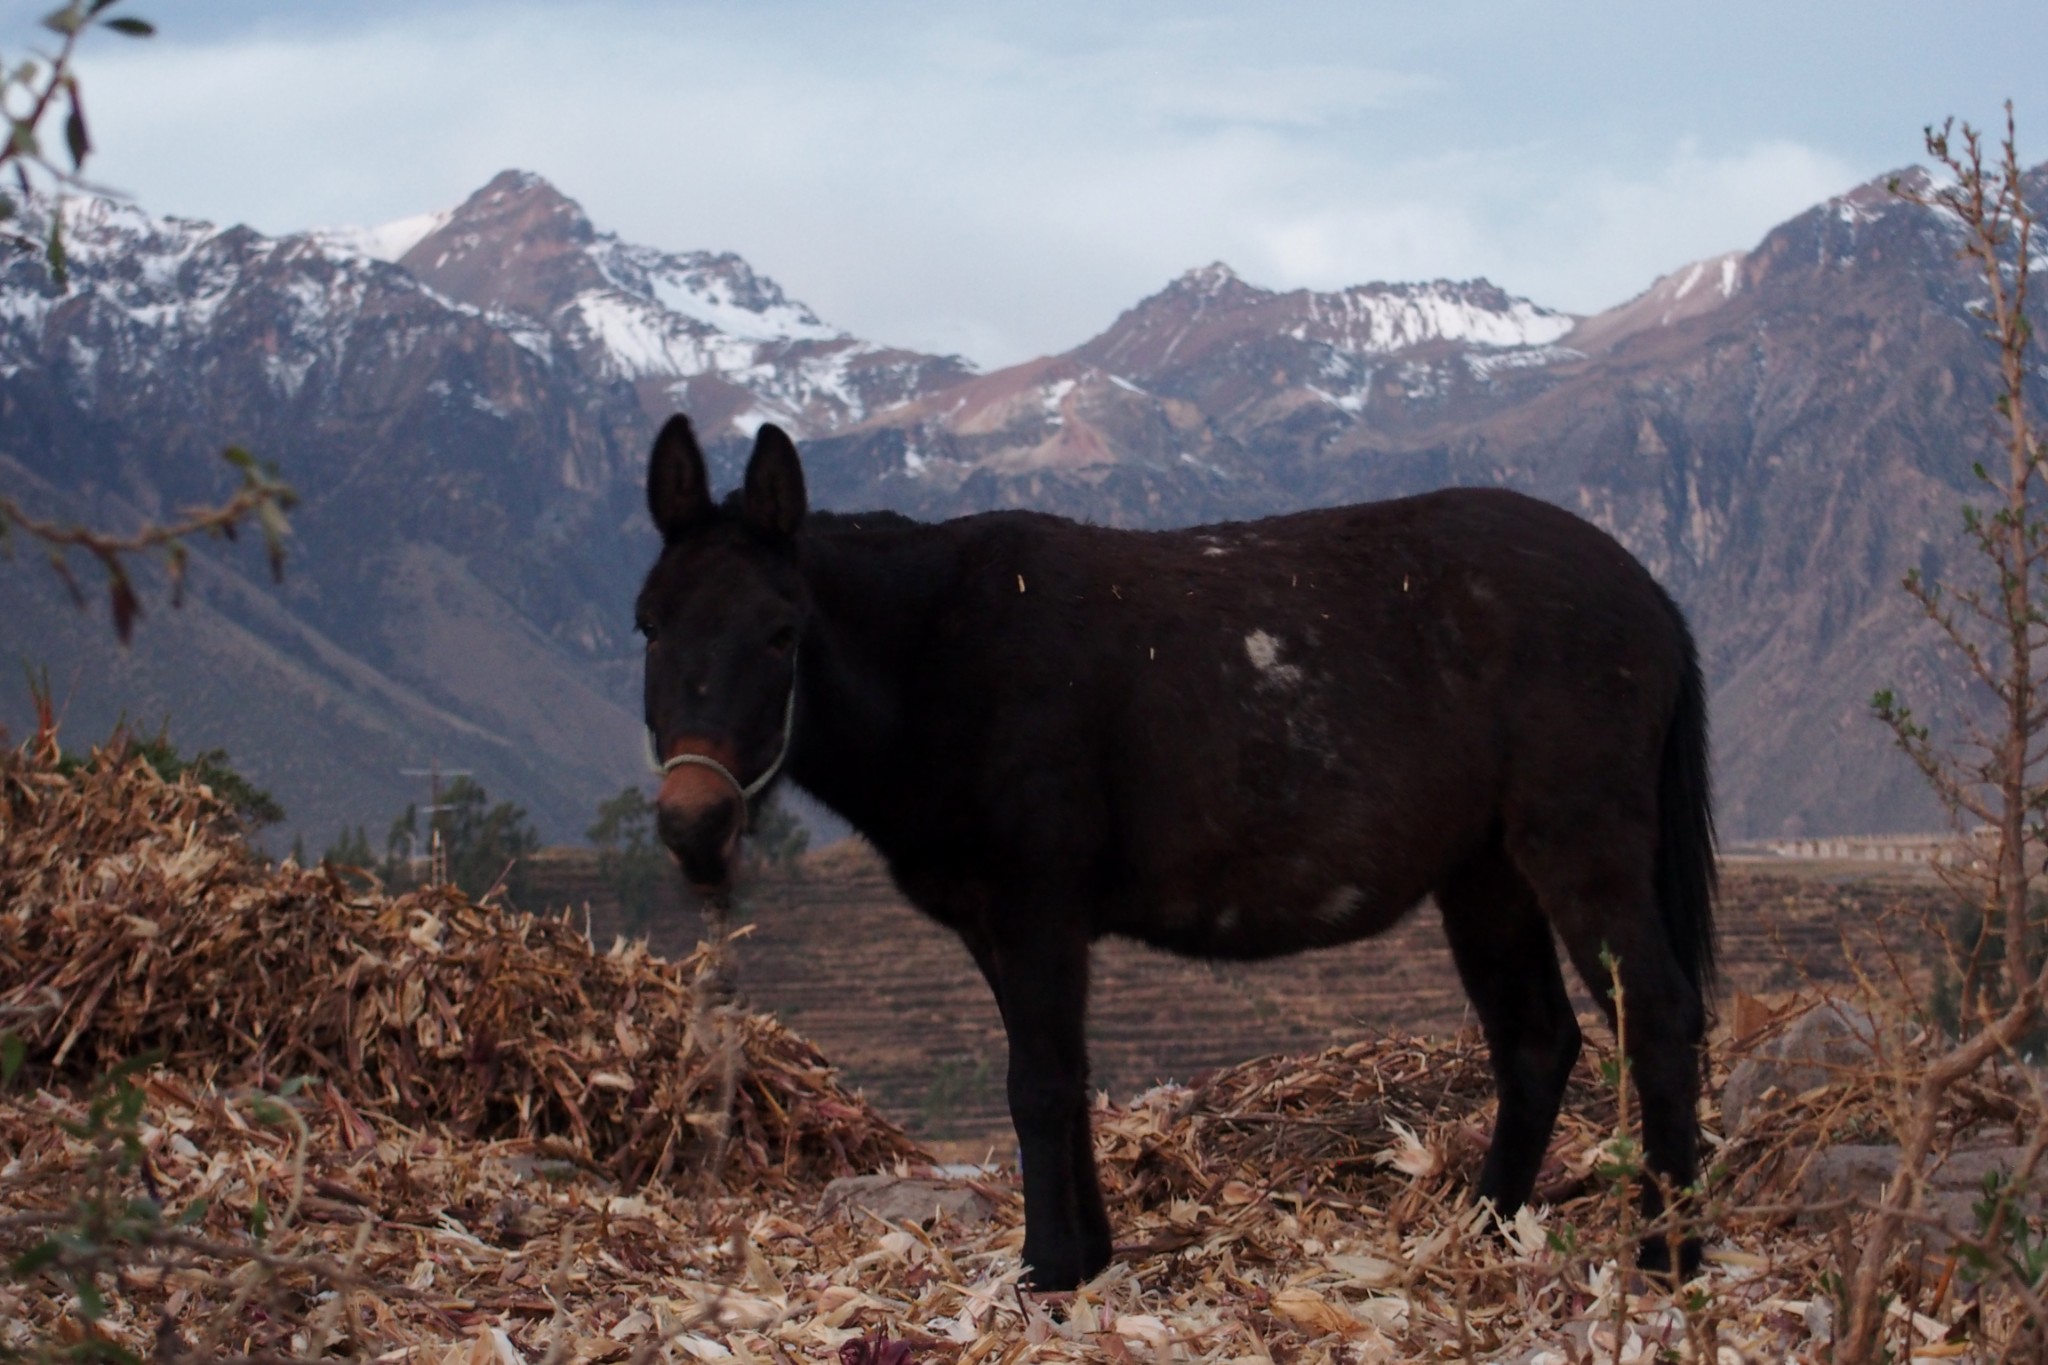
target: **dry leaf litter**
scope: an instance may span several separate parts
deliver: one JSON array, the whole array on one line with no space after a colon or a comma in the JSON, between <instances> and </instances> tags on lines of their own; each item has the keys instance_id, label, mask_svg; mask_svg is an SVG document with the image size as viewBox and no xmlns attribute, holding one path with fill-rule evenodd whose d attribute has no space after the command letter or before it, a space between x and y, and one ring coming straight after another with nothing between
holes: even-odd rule
<instances>
[{"instance_id":1,"label":"dry leaf litter","mask_svg":"<svg viewBox=\"0 0 2048 1365\"><path fill-rule=\"evenodd\" d=\"M1494 1103L1479 1043L1384 1036L1310 1056L1261 1059L1119 1105L1097 1100L1096 1147L1121 1244L1112 1269L1072 1296L1018 1292L1022 1210L1013 1171L943 1169L834 1078L827 1060L772 1019L708 1002L705 953L669 964L628 943L600 952L569 924L529 918L440 889L387 898L327 872L269 865L245 847L208 791L106 753L66 776L48 738L0 760L0 1021L28 1042L28 1064L0 1106L0 1254L12 1257L64 1216L95 1177L95 1146L62 1126L85 1117L94 1075L146 1052L141 1164L127 1193L190 1221L99 1278L107 1316L86 1326L79 1300L49 1273L0 1281L0 1350L74 1346L90 1333L151 1360L341 1356L468 1365L664 1359L763 1365L904 1358L945 1362L1510 1360L1536 1363L1823 1360L1831 1330L1829 1220L1793 1217L1799 1164L1828 1138L1881 1126L1894 1097L1883 1083L1851 1078L1787 1098L1714 1153L1721 1210L1705 1275L1675 1295L1627 1270L1628 1204L1600 1171L1617 1128L1617 1100L1589 1057L1574 1079L1533 1208L1501 1227L1468 1203ZM827 1181L867 1171L942 1179L974 1189L992 1214L885 1221L856 1207L819 1212ZM1938 1302L1914 1265L1894 1325L1915 1358L1968 1358L1994 1307L1944 1280ZM1955 1132L2012 1118L1987 1090L1952 1116Z\"/></svg>"}]
</instances>

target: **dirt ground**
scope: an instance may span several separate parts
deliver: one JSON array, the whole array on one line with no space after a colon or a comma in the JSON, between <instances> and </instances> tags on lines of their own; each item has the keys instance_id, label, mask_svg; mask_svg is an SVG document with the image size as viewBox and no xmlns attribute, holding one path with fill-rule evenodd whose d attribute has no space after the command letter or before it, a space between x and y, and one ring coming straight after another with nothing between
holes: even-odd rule
<instances>
[{"instance_id":1,"label":"dirt ground","mask_svg":"<svg viewBox=\"0 0 2048 1365\"><path fill-rule=\"evenodd\" d=\"M793 866L760 868L742 895L736 918L754 927L737 949L739 983L748 1001L814 1041L840 1068L846 1081L921 1140L961 1159L977 1159L1011 1142L1003 1098L1004 1040L993 1002L960 943L900 899L871 848L853 839L814 853ZM1194 962L1118 939L1097 946L1091 995L1090 1043L1095 1087L1121 1101L1152 1087L1272 1053L1312 1051L1393 1030L1447 1039L1472 1022L1433 907L1425 904L1384 937L1255 965ZM1926 867L1739 856L1724 860L1720 925L1723 997L1850 983L1852 954L1885 930L1894 943L1911 942L1945 913L1945 892ZM593 937L602 944L624 929L588 858L563 850L539 883L543 907L588 906ZM702 919L679 888L675 912L643 927L657 955L684 956L702 935Z\"/></svg>"}]
</instances>

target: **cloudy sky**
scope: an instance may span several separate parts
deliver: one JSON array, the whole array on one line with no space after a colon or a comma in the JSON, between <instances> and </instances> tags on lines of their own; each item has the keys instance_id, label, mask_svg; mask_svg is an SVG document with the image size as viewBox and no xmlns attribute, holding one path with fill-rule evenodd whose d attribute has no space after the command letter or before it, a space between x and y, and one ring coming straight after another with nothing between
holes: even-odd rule
<instances>
[{"instance_id":1,"label":"cloudy sky","mask_svg":"<svg viewBox=\"0 0 2048 1365\"><path fill-rule=\"evenodd\" d=\"M1753 243L1771 225L1824 197L1919 157L1921 126L1953 113L1982 123L2016 100L2024 152L2048 160L2048 5L2038 0L1720 0L1713 5L1540 0L1299 0L1295 3L826 0L487 0L122 0L161 31L147 42L95 34L80 63L101 152L91 170L152 209L282 232L315 225L369 224L456 203L501 168L542 172L609 228L650 245L737 250L834 324L860 335L998 364L1075 345L1183 269L1220 258L1253 282L1279 288L1479 274L1548 305L1587 312L1621 301L1683 261ZM0 0L0 54L19 57L51 0Z\"/></svg>"}]
</instances>

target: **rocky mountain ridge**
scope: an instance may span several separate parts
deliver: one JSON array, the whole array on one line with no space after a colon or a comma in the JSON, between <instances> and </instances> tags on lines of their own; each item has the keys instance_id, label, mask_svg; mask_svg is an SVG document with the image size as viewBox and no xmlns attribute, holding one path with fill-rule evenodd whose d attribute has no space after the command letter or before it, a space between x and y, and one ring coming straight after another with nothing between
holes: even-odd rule
<instances>
[{"instance_id":1,"label":"rocky mountain ridge","mask_svg":"<svg viewBox=\"0 0 2048 1365\"><path fill-rule=\"evenodd\" d=\"M1899 685L1949 705L1927 637L1894 584L1906 565L1943 565L1971 456L1990 437L1988 369L1966 309L1974 294L1943 226L1872 182L1780 225L1755 248L1680 267L1619 308L1577 319L1478 281L1362 285L1330 292L1261 290L1217 263L1185 273L1073 350L994 372L845 335L732 254L667 251L621 242L539 177L507 171L456 208L377 228L265 237L88 199L66 206L74 286L61 294L27 257L0 268L0 477L42 509L117 521L216 495L213 451L232 440L280 460L304 497L287 582L273 592L233 553L204 552L184 612L157 611L126 655L72 613L55 581L26 563L0 574L0 644L49 664L86 734L121 711L232 751L324 839L336 823L385 819L411 790L399 771L435 756L530 805L551 837L575 837L597 800L641 774L636 668L625 607L652 548L638 492L647 437L670 410L689 409L728 479L755 424L772 418L800 434L817 503L944 515L1026 504L1130 527L1219 520L1460 483L1509 483L1574 508L1618 534L1675 590L1696 622L1714 687L1725 827L1737 835L1927 827L1934 812L1862 708L1874 686Z\"/></svg>"}]
</instances>

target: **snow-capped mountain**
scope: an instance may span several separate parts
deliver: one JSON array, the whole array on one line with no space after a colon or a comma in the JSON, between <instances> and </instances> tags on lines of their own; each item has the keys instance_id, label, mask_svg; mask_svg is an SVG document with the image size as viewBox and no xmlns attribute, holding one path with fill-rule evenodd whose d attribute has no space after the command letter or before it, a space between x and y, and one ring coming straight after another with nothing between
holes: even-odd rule
<instances>
[{"instance_id":1,"label":"snow-capped mountain","mask_svg":"<svg viewBox=\"0 0 2048 1365\"><path fill-rule=\"evenodd\" d=\"M687 407L710 440L732 446L770 416L804 433L833 428L970 372L962 361L887 348L834 330L734 254L660 252L594 230L581 210L537 177L508 172L455 208L371 229L330 229L273 237L89 197L27 206L29 219L62 211L72 267L66 290L28 253L0 259L0 481L43 510L113 523L219 497L227 483L218 451L233 442L278 462L301 497L289 570L280 594L248 581L232 551L200 550L187 609L152 622L135 655L102 656L92 627L73 626L54 578L15 571L0 578L0 643L95 681L73 711L88 731L120 713L170 715L242 753L261 752L287 806L376 821L402 805L400 770L436 753L524 801L552 831L580 830L593 792L616 791L641 758L624 601L649 549L640 496L647 442L660 418ZM233 676L277 686L250 696L216 678L206 660L234 660ZM309 761L294 732L315 715L323 737Z\"/></svg>"},{"instance_id":2,"label":"snow-capped mountain","mask_svg":"<svg viewBox=\"0 0 2048 1365\"><path fill-rule=\"evenodd\" d=\"M918 393L967 376L972 368L958 357L934 357L860 340L828 325L734 253L673 252L631 244L594 227L581 208L537 175L506 171L454 210L363 234L371 243L395 249L415 225L425 229L395 257L400 265L448 298L525 319L555 337L595 380L632 384L651 417L682 407L695 413L701 430L750 437L761 421L776 420L801 436L847 426Z\"/></svg>"},{"instance_id":3,"label":"snow-capped mountain","mask_svg":"<svg viewBox=\"0 0 2048 1365\"><path fill-rule=\"evenodd\" d=\"M1217 264L1184 274L1068 354L971 378L808 448L845 502L883 501L934 517L994 506L1036 506L1134 527L1239 516L1469 484L1510 485L1570 507L1618 535L1675 593L1693 618L1712 682L1724 829L1739 833L1932 827L1941 817L1866 710L1873 690L1908 685L1934 710L1953 715L1966 700L1944 688L1934 633L1895 586L1906 569L1958 563L1952 537L1970 466L1992 433L1990 367L1969 308L1982 289L1956 259L1956 234L1941 218L1889 194L1885 176L1789 219L1752 248L1680 266L1613 310L1575 319L1481 282L1359 286L1329 293L1264 291Z\"/></svg>"},{"instance_id":4,"label":"snow-capped mountain","mask_svg":"<svg viewBox=\"0 0 2048 1365\"><path fill-rule=\"evenodd\" d=\"M1120 317L1110 329L1087 346L1088 358L1131 374L1150 374L1246 336L1279 335L1358 359L1384 357L1434 343L1497 350L1547 346L1569 333L1578 319L1510 295L1487 281L1363 284L1324 294L1304 289L1278 293L1248 284L1221 262L1191 270Z\"/></svg>"},{"instance_id":5,"label":"snow-capped mountain","mask_svg":"<svg viewBox=\"0 0 2048 1365\"><path fill-rule=\"evenodd\" d=\"M0 485L42 510L112 524L220 495L219 448L233 441L277 461L302 496L285 584L274 590L232 548L198 554L184 611L156 610L127 654L73 613L61 584L27 560L0 571L0 649L47 663L87 736L121 715L171 718L192 745L224 745L324 840L338 821L380 823L414 794L400 772L435 756L528 805L551 835L570 835L642 765L629 601L653 546L640 495L647 443L662 417L690 411L724 487L756 423L772 417L800 434L814 503L938 516L1025 505L1132 527L1217 520L1459 484L1506 484L1565 504L1615 532L1669 585L1692 614L1713 683L1725 828L1738 833L1912 827L1932 819L1923 791L1862 710L1873 689L1938 677L1926 631L1893 587L1907 566L1941 565L1969 466L1990 431L1988 370L1969 306L1977 292L1943 223L1872 182L1779 225L1754 248L1679 267L1618 308L1576 319L1482 281L1365 284L1328 292L1265 290L1214 264L1174 279L1073 350L993 372L844 335L735 255L634 246L603 230L543 179L508 171L458 206L385 225L270 236L83 198L65 205L73 285L59 291L33 256L0 258ZM23 701L0 690L0 719L20 724Z\"/></svg>"},{"instance_id":6,"label":"snow-capped mountain","mask_svg":"<svg viewBox=\"0 0 2048 1365\"><path fill-rule=\"evenodd\" d=\"M951 495L972 481L1015 479L1035 473L1092 471L1087 479L1136 478L1145 488L1143 505L1112 514L1153 520L1163 482L1178 487L1163 503L1178 508L1245 506L1274 473L1254 434L1304 407L1326 408L1341 420L1383 423L1410 421L1416 403L1434 412L1464 394L1494 395L1510 373L1585 358L1559 343L1581 320L1513 296L1486 281L1368 284L1330 292L1267 290L1246 282L1221 262L1190 270L1118 317L1106 331L1071 351L959 382L879 413L859 429L894 453L871 470L875 477L917 483L913 498Z\"/></svg>"},{"instance_id":7,"label":"snow-capped mountain","mask_svg":"<svg viewBox=\"0 0 2048 1365\"><path fill-rule=\"evenodd\" d=\"M321 229L276 238L188 219L154 216L135 206L98 198L68 198L63 207L76 284L62 295L28 279L8 291L0 322L0 365L15 364L38 348L52 309L85 310L97 316L117 366L213 338L233 311L258 305L274 335L264 354L286 398L323 362L339 360L364 317L403 296L411 308L487 325L549 364L570 364L593 382L634 384L652 417L688 406L708 431L748 435L762 420L776 420L803 434L843 427L918 392L972 373L959 358L929 356L859 340L829 325L734 253L660 251L596 231L580 208L536 175L507 171L455 209L418 215L374 228ZM97 349L76 377L89 383L98 372Z\"/></svg>"}]
</instances>

